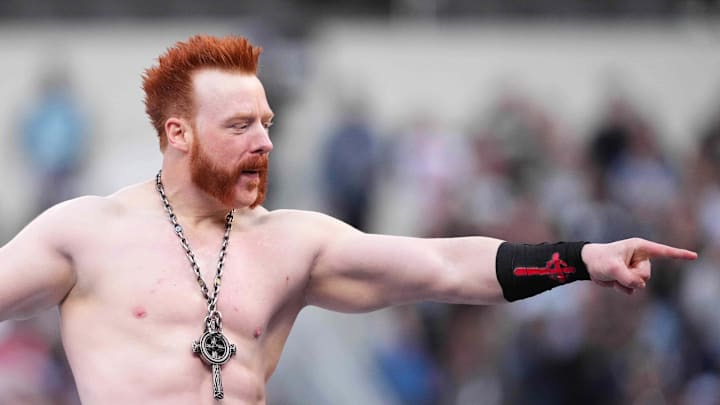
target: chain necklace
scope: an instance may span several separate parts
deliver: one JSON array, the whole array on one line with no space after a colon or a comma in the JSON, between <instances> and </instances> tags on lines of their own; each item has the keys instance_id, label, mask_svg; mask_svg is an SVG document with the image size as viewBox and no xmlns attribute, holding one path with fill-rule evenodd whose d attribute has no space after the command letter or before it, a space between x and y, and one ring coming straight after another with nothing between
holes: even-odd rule
<instances>
[{"instance_id":1,"label":"chain necklace","mask_svg":"<svg viewBox=\"0 0 720 405\"><path fill-rule=\"evenodd\" d=\"M217 307L217 303L227 248L232 227L235 209L231 210L226 216L225 231L220 251L212 292L211 292L202 277L199 266L184 234L182 226L179 224L165 193L161 179L162 169L156 175L156 188L160 195L162 202L177 235L194 272L202 293L208 304L208 314L205 318L205 329L203 335L192 344L192 351L200 356L203 361L212 367L213 383L213 395L215 399L223 399L224 395L220 371L221 365L225 364L236 351L236 346L230 343L222 332L222 316Z\"/></svg>"}]
</instances>

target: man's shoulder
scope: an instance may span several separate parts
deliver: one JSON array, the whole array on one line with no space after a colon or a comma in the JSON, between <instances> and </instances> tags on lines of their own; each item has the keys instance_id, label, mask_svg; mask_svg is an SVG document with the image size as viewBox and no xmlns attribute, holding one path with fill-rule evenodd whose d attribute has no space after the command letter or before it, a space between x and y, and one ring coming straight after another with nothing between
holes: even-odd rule
<instances>
[{"instance_id":1,"label":"man's shoulder","mask_svg":"<svg viewBox=\"0 0 720 405\"><path fill-rule=\"evenodd\" d=\"M316 224L337 222L338 220L326 214L315 211L295 209L282 209L268 210L262 209L265 211L260 215L262 220L275 222L289 225Z\"/></svg>"},{"instance_id":2,"label":"man's shoulder","mask_svg":"<svg viewBox=\"0 0 720 405\"><path fill-rule=\"evenodd\" d=\"M160 202L160 200L155 190L154 180L135 184L129 185L121 189L106 197L109 204L113 204L117 208L121 207L132 208L130 207L147 208L149 207L154 203Z\"/></svg>"},{"instance_id":3,"label":"man's shoulder","mask_svg":"<svg viewBox=\"0 0 720 405\"><path fill-rule=\"evenodd\" d=\"M139 203L141 192L143 185L139 184L124 188L110 195L105 196L93 195L87 195L74 198L60 203L48 209L40 217L46 217L45 220L52 221L67 222L80 220L83 222L99 220L107 220L113 217L118 216L125 212L135 203Z\"/></svg>"},{"instance_id":4,"label":"man's shoulder","mask_svg":"<svg viewBox=\"0 0 720 405\"><path fill-rule=\"evenodd\" d=\"M342 230L346 230L355 229L340 220L329 215L316 211L292 209L276 209L278 210L266 211L260 215L260 221L270 225L280 227L289 230L296 230L308 235L312 233L319 233L323 234L332 233Z\"/></svg>"},{"instance_id":5,"label":"man's shoulder","mask_svg":"<svg viewBox=\"0 0 720 405\"><path fill-rule=\"evenodd\" d=\"M34 238L38 241L44 241L53 246L65 246L67 241L74 240L78 237L86 234L85 230L93 228L87 225L102 225L108 216L103 216L103 212L107 212L111 209L107 198L98 196L82 196L59 203L47 209L28 224L18 236L25 235L24 237Z\"/></svg>"},{"instance_id":6,"label":"man's shoulder","mask_svg":"<svg viewBox=\"0 0 720 405\"><path fill-rule=\"evenodd\" d=\"M113 205L112 201L107 197L92 195L86 195L64 201L53 206L46 210L41 216L50 219L63 221L72 220L81 217L87 217L110 209Z\"/></svg>"}]
</instances>

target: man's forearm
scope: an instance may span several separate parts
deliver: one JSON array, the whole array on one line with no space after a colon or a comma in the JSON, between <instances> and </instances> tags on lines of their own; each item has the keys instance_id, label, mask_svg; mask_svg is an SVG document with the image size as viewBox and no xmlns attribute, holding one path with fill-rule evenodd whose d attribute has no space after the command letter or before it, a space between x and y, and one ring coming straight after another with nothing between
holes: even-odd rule
<instances>
[{"instance_id":1,"label":"man's forearm","mask_svg":"<svg viewBox=\"0 0 720 405\"><path fill-rule=\"evenodd\" d=\"M457 237L431 240L437 247L446 264L435 299L444 302L470 304L492 304L505 302L501 286L498 281L495 269L497 251L503 240L486 237Z\"/></svg>"}]
</instances>

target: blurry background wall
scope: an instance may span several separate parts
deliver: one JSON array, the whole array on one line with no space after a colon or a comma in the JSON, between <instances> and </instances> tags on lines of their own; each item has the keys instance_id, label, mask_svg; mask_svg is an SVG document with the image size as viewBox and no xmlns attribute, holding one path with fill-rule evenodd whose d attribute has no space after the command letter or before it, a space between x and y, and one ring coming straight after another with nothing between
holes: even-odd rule
<instances>
[{"instance_id":1,"label":"blurry background wall","mask_svg":"<svg viewBox=\"0 0 720 405\"><path fill-rule=\"evenodd\" d=\"M545 1L530 5L520 2L408 1L381 2L210 2L208 6L182 0L165 9L152 2L4 2L0 7L0 178L0 240L4 243L42 209L60 200L82 194L107 194L125 185L150 178L161 163L155 136L144 114L140 75L166 47L195 33L246 35L265 48L259 71L277 118L272 134L275 144L269 208L303 208L330 212L367 231L422 236L486 235L527 242L568 238L602 241L638 234L702 251L703 259L694 265L658 264L652 290L635 297L616 296L589 285L573 285L521 303L489 308L422 304L361 315L341 315L310 308L302 312L269 390L270 404L401 404L716 403L720 395L720 319L713 309L719 298L720 184L720 23L715 2L617 2ZM58 339L56 313L33 320L0 324L0 403L76 403Z\"/></svg>"}]
</instances>

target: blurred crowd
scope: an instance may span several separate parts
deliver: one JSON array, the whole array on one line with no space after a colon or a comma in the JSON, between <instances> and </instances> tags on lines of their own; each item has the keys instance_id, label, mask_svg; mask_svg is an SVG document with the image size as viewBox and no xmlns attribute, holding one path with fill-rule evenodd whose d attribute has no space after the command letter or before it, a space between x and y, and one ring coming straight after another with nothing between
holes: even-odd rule
<instances>
[{"instance_id":1,"label":"blurred crowd","mask_svg":"<svg viewBox=\"0 0 720 405\"><path fill-rule=\"evenodd\" d=\"M349 110L324 142L318 186L328 212L363 230L372 231L379 218L402 217L416 236L433 237L484 235L528 243L559 240L605 242L636 236L699 251L700 260L690 263L656 261L648 289L629 297L588 283L576 283L521 302L495 307L484 307L425 303L391 309L393 335L373 347L377 381L393 396L392 403L412 405L527 404L667 404L690 405L720 404L720 317L714 310L720 306L720 112L705 123L701 134L684 134L695 146L688 155L667 150L651 117L621 95L610 99L589 134L571 133L560 118L552 116L540 103L515 92L500 97L486 115L469 124L463 133L450 133L428 116L419 117L394 134L378 134L366 119L361 105ZM39 189L36 212L73 194L73 176L82 166L83 141L88 124L62 76L51 76L16 128ZM0 404L79 404L59 339L56 311L36 319L0 324Z\"/></svg>"},{"instance_id":2,"label":"blurred crowd","mask_svg":"<svg viewBox=\"0 0 720 405\"><path fill-rule=\"evenodd\" d=\"M629 297L589 283L578 283L517 303L492 308L425 303L393 309L395 337L375 348L379 384L388 386L400 404L600 404L720 404L720 293L720 113L704 124L702 134L685 134L689 142L698 142L689 154L672 153L661 145L659 130L646 112L621 95L611 97L589 134L573 134L538 102L516 93L501 96L487 115L470 124L465 134L449 134L427 117L420 118L395 135L378 136L357 109L351 110L326 143L323 166L325 198L330 211L360 228L372 230L373 216L406 215L417 236L436 237L487 235L524 243L560 240L606 242L636 236L696 250L701 259L690 263L655 260L649 289ZM381 213L394 204L372 204L390 199L401 202L395 213Z\"/></svg>"}]
</instances>

